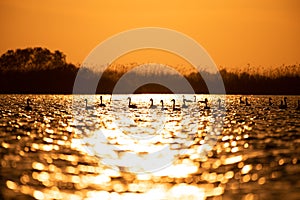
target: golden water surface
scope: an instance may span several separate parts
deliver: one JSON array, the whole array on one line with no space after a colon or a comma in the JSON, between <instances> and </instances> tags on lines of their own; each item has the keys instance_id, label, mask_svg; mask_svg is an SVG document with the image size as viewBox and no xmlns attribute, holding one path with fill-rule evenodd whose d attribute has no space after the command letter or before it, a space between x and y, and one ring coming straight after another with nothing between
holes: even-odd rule
<instances>
[{"instance_id":1,"label":"golden water surface","mask_svg":"<svg viewBox=\"0 0 300 200\"><path fill-rule=\"evenodd\" d=\"M102 95L106 107L99 107L99 95L82 96L62 95L0 95L0 199L149 199L285 199L300 199L300 111L295 110L298 96L288 96L288 110L278 109L281 96L272 96L275 105L268 106L269 96L247 96L251 106L239 105L239 95L220 96L216 95L197 95L197 101L208 97L210 109L204 109L204 103L194 102L194 95L185 95L187 107L177 111L172 111L172 95L131 95L132 103L137 105L138 109L128 108L127 95ZM26 98L31 98L32 111L25 111ZM178 108L182 106L182 94L175 100ZM156 109L149 109L149 98L153 98ZM217 98L222 100L221 105L225 109L218 109ZM161 110L160 100L164 100L165 111ZM83 99L87 99L88 110Z\"/></svg>"}]
</instances>

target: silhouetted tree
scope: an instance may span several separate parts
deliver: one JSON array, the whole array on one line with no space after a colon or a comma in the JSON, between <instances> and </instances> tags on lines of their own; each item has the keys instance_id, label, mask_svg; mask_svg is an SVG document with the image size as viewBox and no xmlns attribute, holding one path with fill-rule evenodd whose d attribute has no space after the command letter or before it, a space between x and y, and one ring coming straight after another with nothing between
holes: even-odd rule
<instances>
[{"instance_id":1,"label":"silhouetted tree","mask_svg":"<svg viewBox=\"0 0 300 200\"><path fill-rule=\"evenodd\" d=\"M45 48L37 47L36 48L16 49L15 51L9 50L0 57L0 93L71 93L78 68L77 68L72 64L66 63L66 56L61 52L57 50L53 52Z\"/></svg>"}]
</instances>

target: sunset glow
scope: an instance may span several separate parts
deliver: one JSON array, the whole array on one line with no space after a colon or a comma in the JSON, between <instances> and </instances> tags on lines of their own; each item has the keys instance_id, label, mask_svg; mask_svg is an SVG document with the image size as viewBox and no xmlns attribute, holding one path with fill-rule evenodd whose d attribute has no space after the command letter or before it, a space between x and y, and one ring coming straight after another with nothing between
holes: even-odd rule
<instances>
[{"instance_id":1,"label":"sunset glow","mask_svg":"<svg viewBox=\"0 0 300 200\"><path fill-rule=\"evenodd\" d=\"M40 46L54 50L59 49L67 55L67 60L75 64L81 63L94 47L109 37L129 29L153 26L173 29L193 38L207 50L218 66L233 67L245 66L249 63L254 66L262 66L267 67L299 63L300 41L299 37L300 33L300 3L296 0L279 1L267 0L240 1L236 0L222 1L198 1L194 0L189 2L179 1L115 1L111 2L67 0L63 1L39 1L35 0L27 1L0 1L1 11L1 34L0 54L5 53L8 49L13 49Z\"/></svg>"}]
</instances>

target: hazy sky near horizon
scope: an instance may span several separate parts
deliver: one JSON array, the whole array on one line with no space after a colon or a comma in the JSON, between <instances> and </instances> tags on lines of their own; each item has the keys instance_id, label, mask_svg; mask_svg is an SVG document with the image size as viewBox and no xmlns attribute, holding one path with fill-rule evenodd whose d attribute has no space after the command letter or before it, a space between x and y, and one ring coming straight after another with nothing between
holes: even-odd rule
<instances>
[{"instance_id":1,"label":"hazy sky near horizon","mask_svg":"<svg viewBox=\"0 0 300 200\"><path fill-rule=\"evenodd\" d=\"M32 0L21 1L17 0L0 0L0 24L1 28L0 35L1 40L0 47L1 54L10 49L41 46L54 50L59 50L66 54L68 62L81 63L93 48L106 39L120 32L135 28L148 27L160 27L172 29L183 33L194 39L205 48L218 66L232 67L245 66L249 63L255 66L278 66L284 64L300 64L300 0L253 0L249 1L239 0L218 0L204 1L196 0L184 1L154 0L150 1L142 0L107 1L55 0L48 1Z\"/></svg>"}]
</instances>

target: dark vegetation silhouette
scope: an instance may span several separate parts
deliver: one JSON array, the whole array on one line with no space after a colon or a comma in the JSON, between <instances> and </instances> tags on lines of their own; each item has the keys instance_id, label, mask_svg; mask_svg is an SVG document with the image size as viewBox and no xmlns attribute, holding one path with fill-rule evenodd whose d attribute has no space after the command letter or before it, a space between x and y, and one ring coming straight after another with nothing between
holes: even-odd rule
<instances>
[{"instance_id":1,"label":"dark vegetation silhouette","mask_svg":"<svg viewBox=\"0 0 300 200\"><path fill-rule=\"evenodd\" d=\"M62 52L58 51L52 52L45 48L35 47L37 48L30 48L13 50L9 50L0 57L0 93L6 93L61 94L71 94L73 90L73 85L79 68L72 64L66 62L66 57ZM247 72L231 72L224 69L220 70L226 90L226 94L289 94L300 95L300 65L284 66L284 65L274 70L261 73L251 71L249 66ZM203 71L201 74L193 72L183 77L178 75L163 73L155 73L155 79L168 79L176 84L179 79L186 78L194 89L195 93L208 93L207 84L213 84L218 81L216 75ZM104 71L98 85L97 93L111 94L119 79L123 76L126 70L119 70L115 67ZM149 84L139 87L135 93L171 93L171 91L163 86L156 84ZM136 80L145 78L154 74L148 73L140 74L132 71L131 78L125 84L129 87L134 85ZM84 79L85 81L96 80L99 78L99 74L86 68ZM183 86L180 90L182 93L186 93ZM206 77L207 83L202 79L201 75ZM89 93L89 89L82 93Z\"/></svg>"},{"instance_id":2,"label":"dark vegetation silhouette","mask_svg":"<svg viewBox=\"0 0 300 200\"><path fill-rule=\"evenodd\" d=\"M0 93L71 93L73 85L78 69L72 64L66 63L66 56L62 52L58 51L52 52L45 48L36 47L38 48L30 48L13 50L9 50L0 57Z\"/></svg>"}]
</instances>

